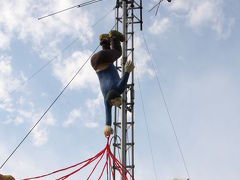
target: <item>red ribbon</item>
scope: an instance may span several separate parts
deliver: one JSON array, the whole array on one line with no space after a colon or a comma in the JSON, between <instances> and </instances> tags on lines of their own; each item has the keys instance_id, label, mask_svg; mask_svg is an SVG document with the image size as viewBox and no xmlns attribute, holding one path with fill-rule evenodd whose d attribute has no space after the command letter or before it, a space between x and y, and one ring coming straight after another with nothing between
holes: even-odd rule
<instances>
[{"instance_id":1,"label":"red ribbon","mask_svg":"<svg viewBox=\"0 0 240 180\"><path fill-rule=\"evenodd\" d=\"M104 166L98 179L101 179L102 176L105 171L106 168L107 170L107 180L108 180L109 175L113 177L113 180L114 180L114 177L112 165L116 167L116 169L120 174L124 180L128 180L127 175L129 175L130 176L132 180L134 180L134 178L131 174L127 169L127 168L122 165L119 161L113 154L111 151L109 143L109 137L107 137L107 143L104 149L94 156L86 160L71 166L60 169L47 174L42 175L34 177L26 178L22 180L28 180L39 179L45 177L50 176L57 173L68 170L73 168L78 167L78 168L70 173L63 176L57 179L58 180L64 180L68 178L78 172L82 169L91 164L92 162L97 161L96 165L95 165L87 179L88 180L89 180L92 174L93 174L99 163L102 159L106 152L106 160ZM109 167L110 167L110 171L108 172Z\"/></svg>"}]
</instances>

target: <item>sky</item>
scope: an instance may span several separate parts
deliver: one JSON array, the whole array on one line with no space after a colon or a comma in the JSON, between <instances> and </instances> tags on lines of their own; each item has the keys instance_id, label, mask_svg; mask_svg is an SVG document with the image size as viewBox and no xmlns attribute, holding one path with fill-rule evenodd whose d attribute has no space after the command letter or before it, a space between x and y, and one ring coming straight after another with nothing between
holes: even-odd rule
<instances>
[{"instance_id":1,"label":"sky","mask_svg":"<svg viewBox=\"0 0 240 180\"><path fill-rule=\"evenodd\" d=\"M144 119L140 90L136 80L135 94L135 179L173 180L175 178L185 178L187 175L162 96L158 84L157 78L161 84L164 95L186 163L190 177L194 180L239 180L240 174L240 145L239 141L240 133L240 58L239 50L240 30L240 2L232 0L225 1L221 0L174 0L170 3L163 1L156 16L155 11L147 12L159 1L155 0L143 1L143 33L135 26L135 55L136 75L139 79L146 115ZM83 8L78 8L41 20L36 18L81 3L85 0L0 0L0 164L2 164L79 68L99 44L98 39L99 34L107 32L113 27L115 15L113 9L115 1L106 0ZM104 148L106 142L103 132L105 122L103 100L96 74L89 63L88 63L25 141L0 171L4 174L13 174L17 179L43 174L84 160L94 155ZM70 179L78 179L90 172L88 168ZM51 61L44 69L28 81L30 76ZM147 42L149 52L147 51L144 36ZM73 42L70 48L65 48Z\"/></svg>"}]
</instances>

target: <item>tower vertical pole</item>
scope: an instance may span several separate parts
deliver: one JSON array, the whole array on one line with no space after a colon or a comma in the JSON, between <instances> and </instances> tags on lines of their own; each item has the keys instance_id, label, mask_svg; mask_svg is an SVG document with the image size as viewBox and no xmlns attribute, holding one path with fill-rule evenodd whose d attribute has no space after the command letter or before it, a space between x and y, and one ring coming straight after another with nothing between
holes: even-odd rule
<instances>
[{"instance_id":1,"label":"tower vertical pole","mask_svg":"<svg viewBox=\"0 0 240 180\"><path fill-rule=\"evenodd\" d=\"M122 95L122 106L115 108L114 117L114 144L113 142L114 150L114 155L119 157L119 159L124 166L130 173L134 178L134 170L135 166L134 161L134 108L134 71L130 73L130 75L126 89ZM116 61L115 65L119 72L121 72L121 75L124 75L125 71L125 65L127 60L134 62L134 24L140 24L140 31L142 26L142 0L116 0L116 29L124 34L125 40L122 45L122 55L121 64ZM113 167L114 173L114 179L118 179L118 174L116 174L116 167ZM121 113L121 118L117 116ZM128 175L128 180L132 178Z\"/></svg>"},{"instance_id":2,"label":"tower vertical pole","mask_svg":"<svg viewBox=\"0 0 240 180\"><path fill-rule=\"evenodd\" d=\"M122 163L125 168L126 166L126 133L127 129L126 124L127 115L126 110L127 97L126 90L125 90L122 97L122 111L121 128L121 163ZM123 10L122 19L122 30L124 37L125 35L125 40L122 47L123 48L122 53L122 64L121 62L122 68L122 76L124 75L125 71L125 64L127 60L127 23L127 11L126 7L127 5L126 0L123 0L122 3L122 12Z\"/></svg>"}]
</instances>

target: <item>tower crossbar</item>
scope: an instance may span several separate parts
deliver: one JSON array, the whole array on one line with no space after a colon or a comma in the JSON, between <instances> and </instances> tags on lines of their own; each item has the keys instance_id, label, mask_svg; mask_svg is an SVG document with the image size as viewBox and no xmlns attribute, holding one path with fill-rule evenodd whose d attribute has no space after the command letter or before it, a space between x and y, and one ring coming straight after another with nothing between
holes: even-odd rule
<instances>
[{"instance_id":1,"label":"tower crossbar","mask_svg":"<svg viewBox=\"0 0 240 180\"><path fill-rule=\"evenodd\" d=\"M122 96L123 101L121 107L115 107L114 112L114 123L113 121L114 129L114 141L113 145L115 157L119 157L121 162L127 169L131 174L134 178L134 170L135 166L134 159L134 147L135 143L134 138L134 98L135 100L134 91L134 70L130 75L127 87ZM125 42L123 42L123 52L121 62L120 60L116 61L115 65L120 73L123 75L125 71L125 64L128 60L134 62L134 29L135 25L140 26L140 30L142 30L142 23L143 25L142 16L142 0L116 0L116 12L115 10L116 17L116 29L124 34L125 38ZM119 179L116 176L116 167L114 167L114 179Z\"/></svg>"}]
</instances>

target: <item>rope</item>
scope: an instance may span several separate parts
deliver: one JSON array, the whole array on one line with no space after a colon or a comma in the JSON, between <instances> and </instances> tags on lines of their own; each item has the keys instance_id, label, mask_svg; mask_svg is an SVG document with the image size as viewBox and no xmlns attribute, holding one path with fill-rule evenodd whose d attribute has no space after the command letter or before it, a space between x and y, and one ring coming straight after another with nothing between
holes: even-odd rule
<instances>
[{"instance_id":1,"label":"rope","mask_svg":"<svg viewBox=\"0 0 240 180\"><path fill-rule=\"evenodd\" d=\"M50 105L45 111L43 114L30 130L22 140L13 151L8 157L5 161L1 166L0 169L2 169L2 168L11 157L16 151L29 135L33 130L39 123L42 119L47 113L55 103L60 97L67 88L79 73L86 64L90 59L91 57L97 50L100 45L97 46L97 47L89 57L83 64L72 78L62 90L59 94Z\"/></svg>"},{"instance_id":2,"label":"rope","mask_svg":"<svg viewBox=\"0 0 240 180\"><path fill-rule=\"evenodd\" d=\"M87 162L97 157L98 156L100 156L103 151L102 149L102 151L93 157L90 158L86 160L71 166L57 170L50 173L39 176L28 178L22 179L25 180L37 179L45 177L50 176L57 173L71 169L81 165L82 164Z\"/></svg>"},{"instance_id":3,"label":"rope","mask_svg":"<svg viewBox=\"0 0 240 180\"><path fill-rule=\"evenodd\" d=\"M113 177L114 180L113 166L115 166L122 177L123 180L128 180L127 174L128 175L130 176L132 180L134 180L134 178L130 173L118 160L113 154L111 151L110 145L109 142L109 137L107 137L107 141L106 145L103 150L102 150L94 156L86 160L71 166L57 170L53 172L46 174L34 177L26 178L22 180L28 180L39 179L41 178L50 176L54 174L68 170L76 167L79 166L78 169L75 170L70 173L65 175L61 177L56 179L57 180L64 180L75 174L92 163L97 160L97 161L91 172L88 177L87 180L89 180L92 175L103 158L105 154L106 156L106 160L104 164L103 168L99 177L97 178L100 179L101 179L105 171L106 168L107 170L107 180L109 176L110 177ZM108 168L110 169L108 172Z\"/></svg>"},{"instance_id":4,"label":"rope","mask_svg":"<svg viewBox=\"0 0 240 180\"><path fill-rule=\"evenodd\" d=\"M90 178L96 168L103 157L105 153L106 152L104 152L101 157L96 164L93 169L89 176L88 176L87 180Z\"/></svg>"},{"instance_id":5,"label":"rope","mask_svg":"<svg viewBox=\"0 0 240 180\"><path fill-rule=\"evenodd\" d=\"M96 3L100 1L103 1L101 0L92 0L85 2L78 5L73 6L59 11L52 13L48 15L42 16L44 17L39 17L38 20L39 20L52 16L63 12L74 8L78 8L86 6L92 4Z\"/></svg>"},{"instance_id":6,"label":"rope","mask_svg":"<svg viewBox=\"0 0 240 180\"><path fill-rule=\"evenodd\" d=\"M158 179L157 173L156 169L155 164L153 153L153 150L150 136L148 123L146 113L143 99L141 87L140 82L138 76L136 76L138 84L140 94L142 106L144 118L146 128L147 132L148 139L150 150L152 161L153 168L155 177L156 180Z\"/></svg>"},{"instance_id":7,"label":"rope","mask_svg":"<svg viewBox=\"0 0 240 180\"><path fill-rule=\"evenodd\" d=\"M47 113L51 108L64 92L71 83L79 73L82 69L87 63L90 59L92 55L96 52L100 45L99 44L89 57L78 70L74 76L72 78L62 90L59 94L50 105L39 119L30 130L22 140L13 151L4 162L1 166L0 169L2 169L2 168L6 163L12 156L16 151L29 135L33 130L40 122L42 119ZM116 26L116 22L113 27L112 26L111 31Z\"/></svg>"},{"instance_id":8,"label":"rope","mask_svg":"<svg viewBox=\"0 0 240 180\"><path fill-rule=\"evenodd\" d=\"M59 57L61 55L58 55L56 56L51 59L45 64L42 66L35 72L31 75L16 88L8 93L10 94L8 95L13 95L19 88L25 85L37 75L49 65ZM95 26L108 16L115 8L115 7L109 11L103 16L96 20L96 22L91 26L93 27ZM73 45L80 39L76 38L75 39L61 50L62 52L63 53ZM8 98L4 97L3 100L0 101L0 103L5 103L7 99Z\"/></svg>"},{"instance_id":9,"label":"rope","mask_svg":"<svg viewBox=\"0 0 240 180\"><path fill-rule=\"evenodd\" d=\"M113 179L114 180L114 174L111 162L110 156L108 156L109 164L110 164L110 168ZM110 150L110 145L109 147L109 152ZM110 178L111 180L111 175Z\"/></svg>"},{"instance_id":10,"label":"rope","mask_svg":"<svg viewBox=\"0 0 240 180\"><path fill-rule=\"evenodd\" d=\"M148 12L152 11L156 6L157 8L157 9L155 13L155 17L157 15L160 5L163 0L159 0L159 2L151 8Z\"/></svg>"},{"instance_id":11,"label":"rope","mask_svg":"<svg viewBox=\"0 0 240 180\"><path fill-rule=\"evenodd\" d=\"M155 60L154 59L151 54L145 37L143 32L142 30L142 34L144 41L146 49L150 57L154 71L154 72L157 82L160 92L161 95L163 99L164 105L168 115L168 118L170 122L175 138L179 151L180 152L184 167L189 179L190 179L189 171L188 170L186 161L184 156L183 151L181 147L179 139L177 135L175 127L173 122L172 117L169 110L168 105L166 101L165 95L159 79L157 73L158 71Z\"/></svg>"},{"instance_id":12,"label":"rope","mask_svg":"<svg viewBox=\"0 0 240 180\"><path fill-rule=\"evenodd\" d=\"M58 180L62 180L66 179L74 174L78 172L85 167L89 165L97 159L100 155L99 156L95 156L94 158L90 160L85 164L83 166L72 172L71 173L57 179ZM105 148L104 151L101 153L105 152Z\"/></svg>"}]
</instances>

